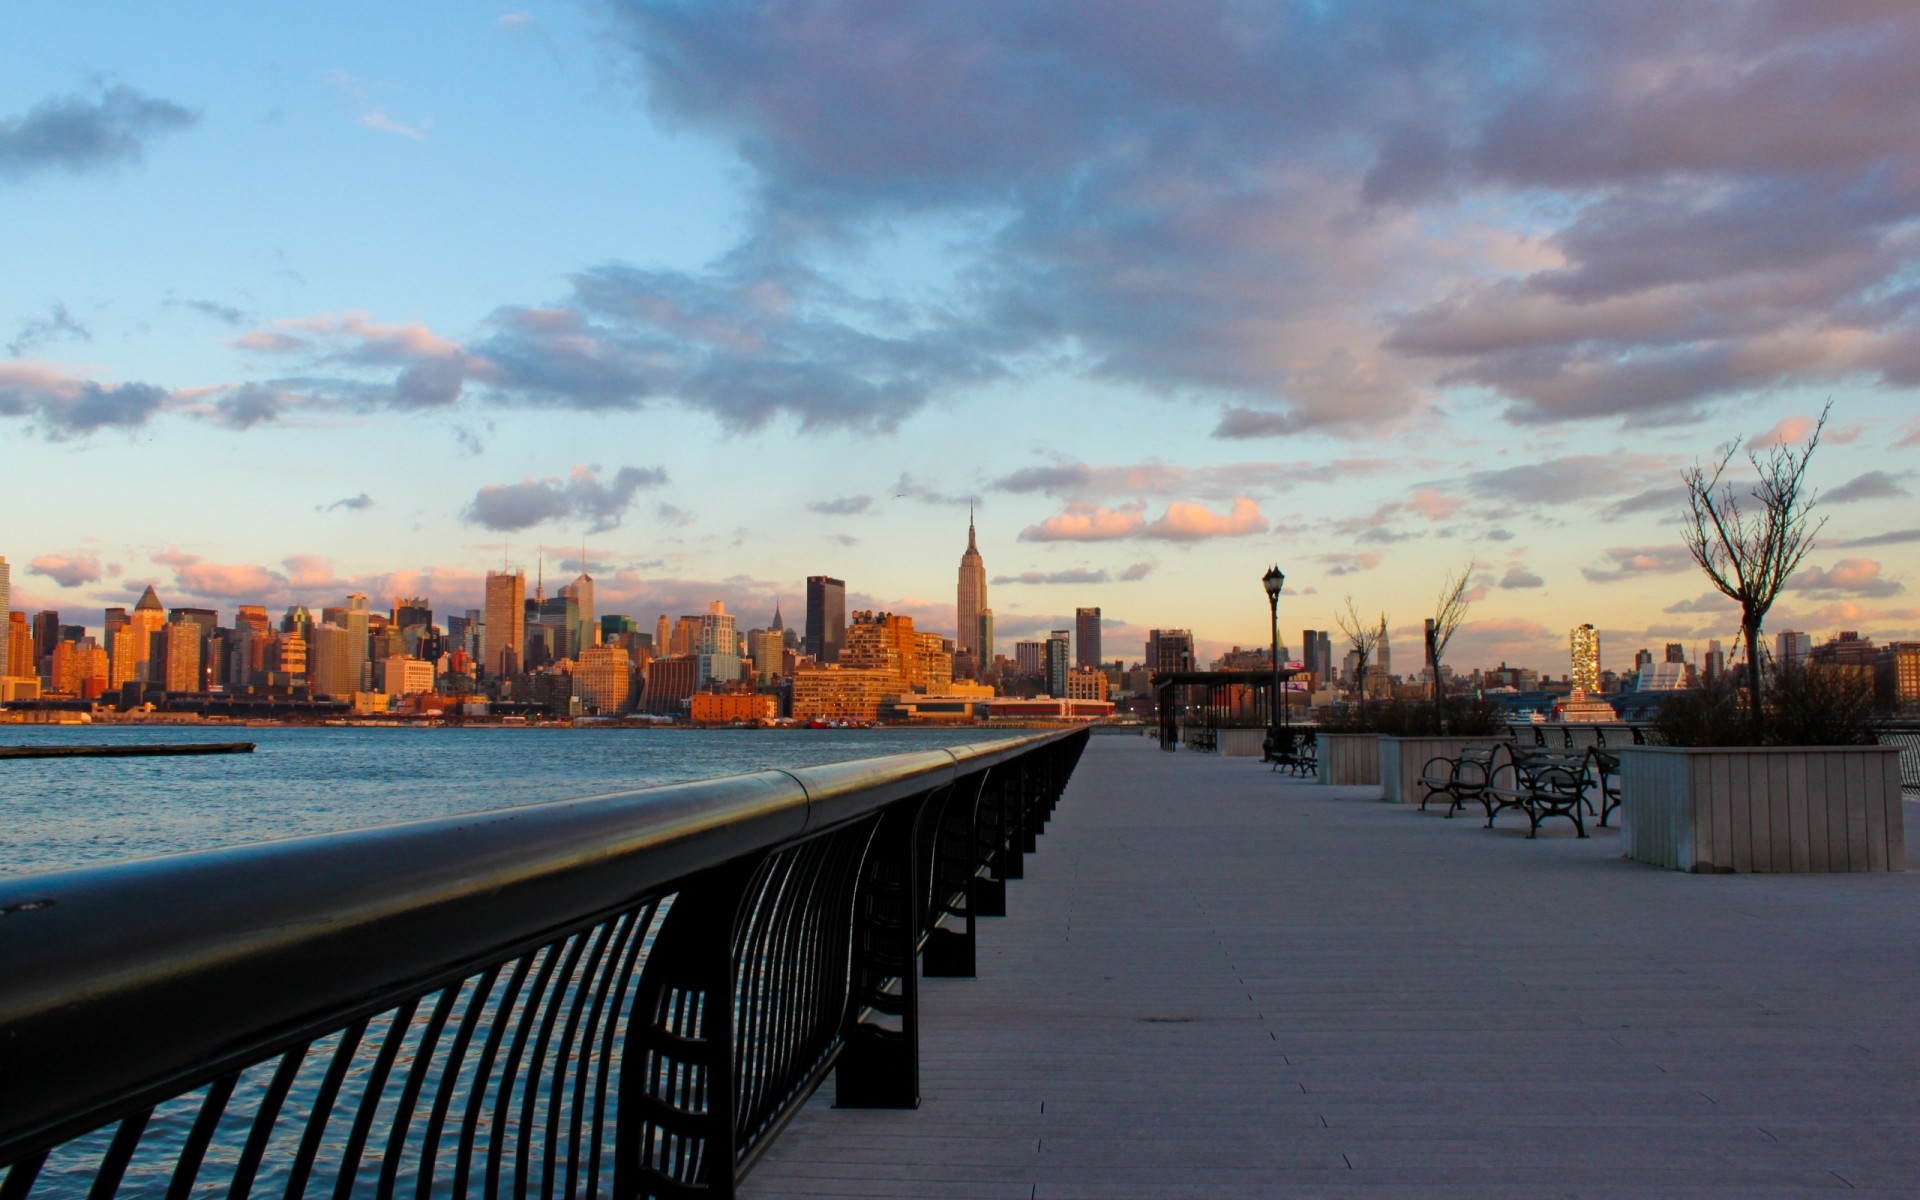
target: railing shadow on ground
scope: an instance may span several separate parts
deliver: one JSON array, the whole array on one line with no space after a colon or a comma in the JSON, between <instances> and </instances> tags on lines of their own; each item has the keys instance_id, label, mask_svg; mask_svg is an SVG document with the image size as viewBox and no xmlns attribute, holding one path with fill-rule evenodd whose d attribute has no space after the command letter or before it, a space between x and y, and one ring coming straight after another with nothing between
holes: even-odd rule
<instances>
[{"instance_id":1,"label":"railing shadow on ground","mask_svg":"<svg viewBox=\"0 0 1920 1200\"><path fill-rule=\"evenodd\" d=\"M976 918L1005 914L1006 881L1018 878L1087 741L1084 729L786 772L779 771L0 881L0 1200L222 1191L232 1197L506 1195L726 1196L831 1070L841 1106L914 1108L918 1102L917 976L974 974Z\"/></svg>"}]
</instances>

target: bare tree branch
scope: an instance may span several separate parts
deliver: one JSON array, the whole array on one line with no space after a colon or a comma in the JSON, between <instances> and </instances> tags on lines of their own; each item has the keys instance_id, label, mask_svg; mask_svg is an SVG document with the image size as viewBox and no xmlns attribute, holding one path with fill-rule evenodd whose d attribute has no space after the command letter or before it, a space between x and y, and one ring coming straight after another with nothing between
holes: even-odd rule
<instances>
[{"instance_id":1,"label":"bare tree branch","mask_svg":"<svg viewBox=\"0 0 1920 1200\"><path fill-rule=\"evenodd\" d=\"M1762 622L1784 586L1813 547L1814 539L1826 521L1812 522L1812 509L1817 497L1806 489L1805 474L1831 411L1831 401L1823 409L1810 436L1799 449L1780 443L1764 453L1749 448L1747 457L1758 479L1745 493L1758 506L1754 512L1743 511L1739 490L1724 477L1743 440L1736 438L1710 473L1697 463L1682 474L1687 493L1689 522L1682 536L1692 558L1718 590L1741 606L1741 628L1747 647L1749 712L1758 738L1762 710L1759 633Z\"/></svg>"},{"instance_id":2,"label":"bare tree branch","mask_svg":"<svg viewBox=\"0 0 1920 1200\"><path fill-rule=\"evenodd\" d=\"M1385 619L1383 613L1378 628L1365 624L1359 616L1353 597L1347 595L1345 613L1336 611L1335 619L1357 661L1357 690L1361 698L1365 699L1365 685L1368 664L1384 635Z\"/></svg>"}]
</instances>

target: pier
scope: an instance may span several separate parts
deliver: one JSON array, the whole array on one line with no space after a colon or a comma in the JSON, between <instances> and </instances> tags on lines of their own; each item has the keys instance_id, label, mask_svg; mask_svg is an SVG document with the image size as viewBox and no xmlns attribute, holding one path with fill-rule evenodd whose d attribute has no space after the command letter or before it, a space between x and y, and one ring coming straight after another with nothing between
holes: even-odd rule
<instances>
[{"instance_id":1,"label":"pier","mask_svg":"<svg viewBox=\"0 0 1920 1200\"><path fill-rule=\"evenodd\" d=\"M812 1196L975 1197L1759 1197L1825 1190L1915 1195L1920 1175L1920 875L1688 876L1621 860L1617 832L1525 834L1378 801L1378 788L1335 788L1277 776L1251 760L1157 751L1148 739L1094 738L1007 911L982 937L978 979L922 982L922 1106L912 1113L835 1110L826 1091L803 1111L742 1188L754 1200Z\"/></svg>"},{"instance_id":2,"label":"pier","mask_svg":"<svg viewBox=\"0 0 1920 1200\"><path fill-rule=\"evenodd\" d=\"M0 1077L31 1083L0 1090L0 1196L421 1194L811 1197L1761 1197L1824 1190L1913 1195L1920 1181L1920 875L1683 875L1622 860L1617 833L1497 828L1379 801L1377 787L1333 787L1277 775L1253 760L1159 749L1153 740L1074 731L0 881Z\"/></svg>"},{"instance_id":3,"label":"pier","mask_svg":"<svg viewBox=\"0 0 1920 1200\"><path fill-rule=\"evenodd\" d=\"M182 743L66 745L56 744L0 746L0 759L35 759L54 758L186 756L253 753L257 746L251 741L225 743Z\"/></svg>"}]
</instances>

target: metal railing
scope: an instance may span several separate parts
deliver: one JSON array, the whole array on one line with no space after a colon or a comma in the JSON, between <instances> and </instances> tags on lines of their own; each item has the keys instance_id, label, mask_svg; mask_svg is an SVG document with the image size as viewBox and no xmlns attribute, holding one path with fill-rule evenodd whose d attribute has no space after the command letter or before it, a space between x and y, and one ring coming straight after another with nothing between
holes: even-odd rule
<instances>
[{"instance_id":1,"label":"metal railing","mask_svg":"<svg viewBox=\"0 0 1920 1200\"><path fill-rule=\"evenodd\" d=\"M0 1200L195 1194L308 1196L725 1197L831 1070L843 1106L912 1107L918 1105L917 976L974 974L975 918L1005 913L1005 881L1018 877L1086 742L1080 730L784 772L778 771L0 881Z\"/></svg>"}]
</instances>

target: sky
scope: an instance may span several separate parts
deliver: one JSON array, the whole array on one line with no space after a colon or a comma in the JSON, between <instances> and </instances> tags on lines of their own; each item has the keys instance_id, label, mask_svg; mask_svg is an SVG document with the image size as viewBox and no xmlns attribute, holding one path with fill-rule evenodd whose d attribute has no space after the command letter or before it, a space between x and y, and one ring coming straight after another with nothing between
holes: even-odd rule
<instances>
[{"instance_id":1,"label":"sky","mask_svg":"<svg viewBox=\"0 0 1920 1200\"><path fill-rule=\"evenodd\" d=\"M1345 610L1384 617L1406 654L1449 573L1471 572L1473 606L1447 657L1460 670L1506 661L1564 675L1571 626L1599 626L1605 666L1627 668L1638 647L1732 641L1738 621L1681 546L1681 472L1742 446L1799 445L1832 405L1809 475L1825 525L1767 627L1920 638L1920 12L1907 0L1351 2L613 0L523 5L14 3L0 12L0 547L12 570L13 606L91 625L152 583L168 605L315 604L426 593L441 614L478 606L485 571L510 563L557 585L587 565L605 611L651 620L723 599L747 626L802 614L806 575L846 579L850 605L901 612L948 633L971 510L1003 649L1101 606L1107 657L1137 658L1149 628L1192 628L1206 653L1269 640L1263 572L1281 566L1283 642Z\"/></svg>"}]
</instances>

